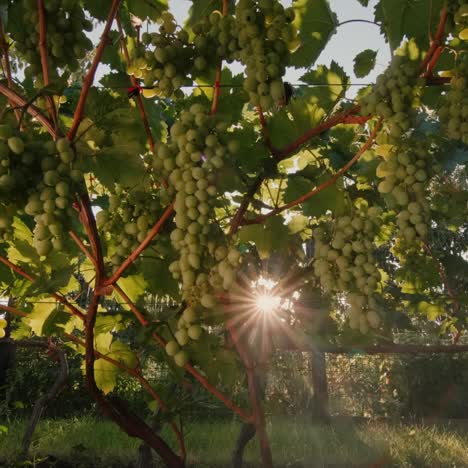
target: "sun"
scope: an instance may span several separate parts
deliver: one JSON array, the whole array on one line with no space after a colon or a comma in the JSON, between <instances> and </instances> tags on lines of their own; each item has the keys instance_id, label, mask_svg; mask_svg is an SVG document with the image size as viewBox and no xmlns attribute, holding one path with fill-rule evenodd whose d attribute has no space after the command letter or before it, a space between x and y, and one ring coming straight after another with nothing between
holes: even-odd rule
<instances>
[{"instance_id":1,"label":"sun","mask_svg":"<svg viewBox=\"0 0 468 468\"><path fill-rule=\"evenodd\" d=\"M255 300L256 306L258 310L264 313L270 313L275 311L279 306L281 302L281 298L275 295L266 293L261 293L256 296Z\"/></svg>"}]
</instances>

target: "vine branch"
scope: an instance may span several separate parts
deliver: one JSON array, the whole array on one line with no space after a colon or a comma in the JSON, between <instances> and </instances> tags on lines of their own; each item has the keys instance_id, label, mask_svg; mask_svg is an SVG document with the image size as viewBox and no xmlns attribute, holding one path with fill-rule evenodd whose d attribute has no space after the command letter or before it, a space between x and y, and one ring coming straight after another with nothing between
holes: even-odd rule
<instances>
[{"instance_id":1,"label":"vine branch","mask_svg":"<svg viewBox=\"0 0 468 468\"><path fill-rule=\"evenodd\" d=\"M9 89L13 89L13 83L9 55L8 51L9 47L6 41L6 37L3 28L3 23L0 17L0 45L5 64L5 73ZM16 118L19 123L20 120L20 114L19 110L15 107L14 111ZM9 98L9 103L11 107L14 107L14 102Z\"/></svg>"},{"instance_id":2,"label":"vine branch","mask_svg":"<svg viewBox=\"0 0 468 468\"><path fill-rule=\"evenodd\" d=\"M49 83L49 69L48 62L47 39L46 17L45 14L44 4L43 0L37 0L37 5L39 24L39 50L40 54L43 77L43 83L46 87ZM46 99L49 115L54 122L57 129L57 123L56 118L57 118L55 105L54 100L52 96L46 96Z\"/></svg>"},{"instance_id":3,"label":"vine branch","mask_svg":"<svg viewBox=\"0 0 468 468\"><path fill-rule=\"evenodd\" d=\"M84 109L88 94L94 80L95 73L100 62L105 48L109 41L109 34L111 27L120 5L120 0L113 0L100 41L95 53L92 63L84 80L82 89L74 115L72 125L68 133L67 137L71 142L76 135L84 113Z\"/></svg>"},{"instance_id":4,"label":"vine branch","mask_svg":"<svg viewBox=\"0 0 468 468\"><path fill-rule=\"evenodd\" d=\"M157 234L164 224L168 218L172 215L174 208L173 204L170 204L163 213L160 218L155 224L146 237L140 244L129 256L121 265L115 272L111 277L103 282L103 286L107 286L114 285L131 264L135 261L138 257L148 246Z\"/></svg>"},{"instance_id":5,"label":"vine branch","mask_svg":"<svg viewBox=\"0 0 468 468\"><path fill-rule=\"evenodd\" d=\"M376 124L372 132L367 140L357 153L353 157L350 161L328 180L321 184L317 187L297 199L292 201L265 214L257 216L254 220L244 220L242 224L256 224L261 223L268 218L288 209L298 205L298 204L302 203L335 183L344 173L348 171L351 166L355 164L365 151L366 151L371 147L382 124L382 118Z\"/></svg>"},{"instance_id":6,"label":"vine branch","mask_svg":"<svg viewBox=\"0 0 468 468\"><path fill-rule=\"evenodd\" d=\"M143 100L139 92L136 96L136 100L139 111L147 136L149 145L152 153L154 154L155 150L155 143L151 131L148 118L144 104ZM116 21L121 39L121 48L125 58L127 64L130 64L130 58L129 54L128 49L125 42L125 37L120 18L120 14L117 14ZM136 87L140 85L138 81L132 74L130 78L132 86Z\"/></svg>"},{"instance_id":7,"label":"vine branch","mask_svg":"<svg viewBox=\"0 0 468 468\"><path fill-rule=\"evenodd\" d=\"M50 121L38 108L18 94L13 90L6 86L0 83L0 93L4 95L9 100L13 103L20 108L22 108L27 112L33 117L37 119L47 130L51 136L55 139L57 136L57 131L54 125Z\"/></svg>"},{"instance_id":8,"label":"vine branch","mask_svg":"<svg viewBox=\"0 0 468 468\"><path fill-rule=\"evenodd\" d=\"M420 66L420 72L426 76L431 76L432 72L432 69L426 69L431 60L439 47L441 47L443 39L445 26L447 19L447 7L445 4L441 12L441 16L439 22L436 34L434 38L431 42L429 49L425 57ZM435 62L433 66L434 68Z\"/></svg>"}]
</instances>

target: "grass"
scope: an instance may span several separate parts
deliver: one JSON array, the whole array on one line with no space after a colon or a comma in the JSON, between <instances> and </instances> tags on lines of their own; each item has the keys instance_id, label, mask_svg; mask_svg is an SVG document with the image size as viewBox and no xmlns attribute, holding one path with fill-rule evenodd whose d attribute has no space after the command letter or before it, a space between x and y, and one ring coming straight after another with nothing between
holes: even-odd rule
<instances>
[{"instance_id":1,"label":"grass","mask_svg":"<svg viewBox=\"0 0 468 468\"><path fill-rule=\"evenodd\" d=\"M311 421L276 418L269 425L272 450L276 466L295 468L394 467L462 468L468 466L468 430L461 430L452 425L438 426L428 426L375 422L355 424L347 423L335 424L331 427L309 423ZM89 417L75 419L41 421L36 432L31 450L31 460L51 454L62 463L57 465L88 468L131 467L137 458L139 441L129 438L109 422ZM196 467L228 467L231 453L239 428L238 421L202 421L193 423L186 428L186 443L189 455L189 465ZM18 461L19 446L25 425L24 421L16 421L10 425L8 433L0 436L0 466L5 467L21 466ZM246 466L253 467L259 466L258 445L254 442L249 444L245 456Z\"/></svg>"}]
</instances>

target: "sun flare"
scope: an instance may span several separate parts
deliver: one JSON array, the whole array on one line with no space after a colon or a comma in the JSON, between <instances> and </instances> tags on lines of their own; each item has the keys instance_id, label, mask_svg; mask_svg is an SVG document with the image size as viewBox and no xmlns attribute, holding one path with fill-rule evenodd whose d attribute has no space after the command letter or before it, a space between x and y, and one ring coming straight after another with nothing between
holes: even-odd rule
<instances>
[{"instance_id":1,"label":"sun flare","mask_svg":"<svg viewBox=\"0 0 468 468\"><path fill-rule=\"evenodd\" d=\"M277 309L281 302L281 298L277 296L266 293L262 293L264 294L259 294L256 298L256 305L259 311L266 313L270 313Z\"/></svg>"}]
</instances>

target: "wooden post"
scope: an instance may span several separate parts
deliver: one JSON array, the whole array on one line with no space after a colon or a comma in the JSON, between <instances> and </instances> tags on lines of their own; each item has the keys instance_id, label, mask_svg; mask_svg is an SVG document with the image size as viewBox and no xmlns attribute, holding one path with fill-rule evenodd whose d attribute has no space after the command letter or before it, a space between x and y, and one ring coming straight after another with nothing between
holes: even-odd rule
<instances>
[{"instance_id":1,"label":"wooden post","mask_svg":"<svg viewBox=\"0 0 468 468\"><path fill-rule=\"evenodd\" d=\"M328 386L326 366L326 356L324 352L319 350L311 352L311 358L309 361L309 365L313 389L313 406L312 411L313 417L322 420L326 421L330 418L329 411L329 403Z\"/></svg>"}]
</instances>

